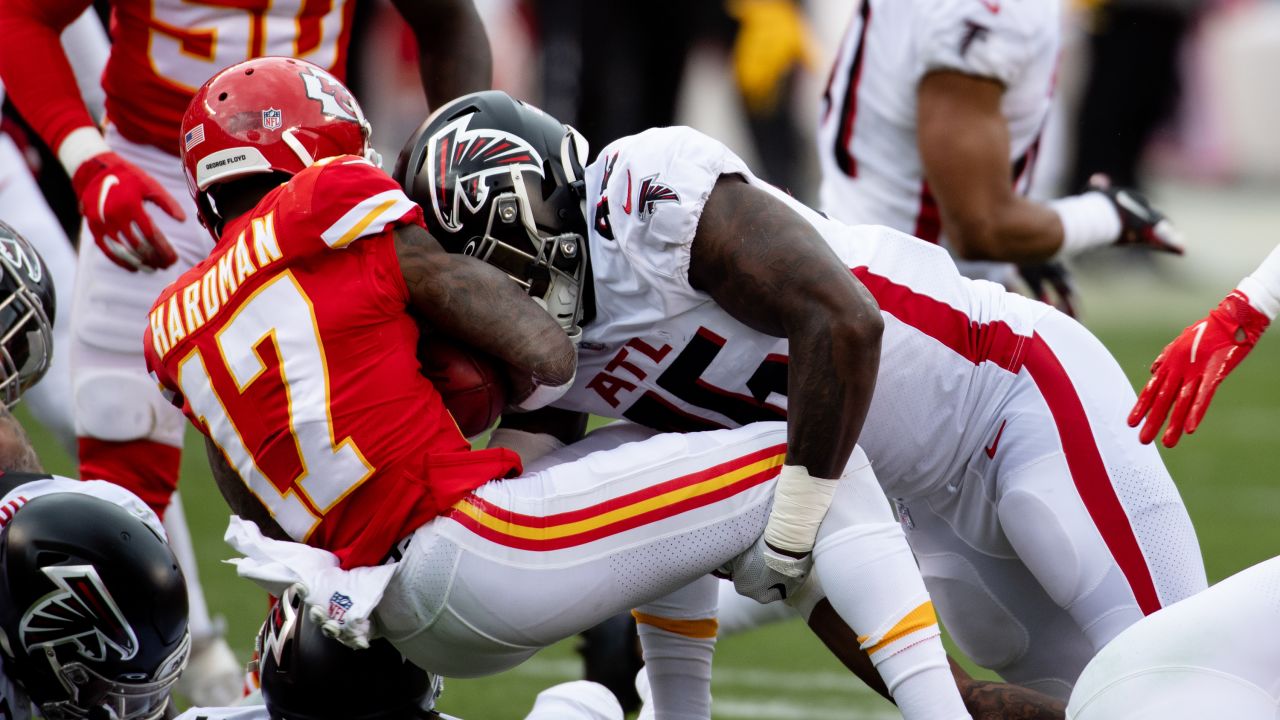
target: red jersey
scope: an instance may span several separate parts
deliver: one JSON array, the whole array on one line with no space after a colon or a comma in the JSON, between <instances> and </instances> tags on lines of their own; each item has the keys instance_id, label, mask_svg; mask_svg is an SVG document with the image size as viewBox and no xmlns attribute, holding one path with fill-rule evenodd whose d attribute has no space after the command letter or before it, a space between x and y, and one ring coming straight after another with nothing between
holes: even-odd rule
<instances>
[{"instance_id":1,"label":"red jersey","mask_svg":"<svg viewBox=\"0 0 1280 720\"><path fill-rule=\"evenodd\" d=\"M418 327L406 310L409 297L395 251L392 230L401 224L422 224L421 211L387 175L359 157L346 156L317 163L270 193L252 210L227 226L213 252L163 292L152 309L144 342L148 367L200 431L213 440L255 496L293 539L336 552L345 567L377 564L398 541L485 482L520 472L519 457L507 450L471 451L435 389L421 374L417 357Z\"/></svg>"},{"instance_id":2,"label":"red jersey","mask_svg":"<svg viewBox=\"0 0 1280 720\"><path fill-rule=\"evenodd\" d=\"M181 119L194 93L218 70L245 60L272 55L296 57L315 63L343 80L354 0L111 0L112 50L103 75L107 114L125 138L137 143L153 145L177 155Z\"/></svg>"},{"instance_id":3,"label":"red jersey","mask_svg":"<svg viewBox=\"0 0 1280 720\"><path fill-rule=\"evenodd\" d=\"M180 121L196 90L219 70L247 59L269 55L297 57L321 66L340 79L344 77L354 0L110 0L112 47L103 77L108 118L129 141L157 147L177 155ZM2 0L0 8L0 67L14 101L48 145L58 151L65 137L75 129L93 125L59 41L60 32L91 4L89 0Z\"/></svg>"}]
</instances>

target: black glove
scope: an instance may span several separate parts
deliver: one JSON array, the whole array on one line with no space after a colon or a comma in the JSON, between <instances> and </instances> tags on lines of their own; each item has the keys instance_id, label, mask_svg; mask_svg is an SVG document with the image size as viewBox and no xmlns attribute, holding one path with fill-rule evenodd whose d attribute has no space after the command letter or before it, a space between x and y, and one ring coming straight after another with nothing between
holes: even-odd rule
<instances>
[{"instance_id":1,"label":"black glove","mask_svg":"<svg viewBox=\"0 0 1280 720\"><path fill-rule=\"evenodd\" d=\"M1046 263L1022 265L1018 266L1018 271L1030 293L1035 299L1055 307L1069 316L1076 317L1075 303L1075 291L1068 271L1062 261L1051 261ZM1050 289L1058 297L1055 301L1050 295Z\"/></svg>"},{"instance_id":2,"label":"black glove","mask_svg":"<svg viewBox=\"0 0 1280 720\"><path fill-rule=\"evenodd\" d=\"M1164 214L1154 208L1146 198L1135 190L1113 187L1106 175L1097 174L1090 179L1088 190L1099 192L1107 196L1119 213L1122 224L1122 232L1115 244L1138 246L1154 250L1180 255L1184 253L1181 235Z\"/></svg>"}]
</instances>

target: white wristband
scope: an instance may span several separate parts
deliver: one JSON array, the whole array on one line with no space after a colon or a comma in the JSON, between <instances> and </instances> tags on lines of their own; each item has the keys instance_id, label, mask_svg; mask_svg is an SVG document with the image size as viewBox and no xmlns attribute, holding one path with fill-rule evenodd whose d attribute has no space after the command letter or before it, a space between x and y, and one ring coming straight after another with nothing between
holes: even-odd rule
<instances>
[{"instance_id":1,"label":"white wristband","mask_svg":"<svg viewBox=\"0 0 1280 720\"><path fill-rule=\"evenodd\" d=\"M103 153L111 152L111 148L107 144L101 133L93 126L83 126L72 131L63 140L57 150L57 156L69 177L74 178L76 171L86 161Z\"/></svg>"},{"instance_id":2,"label":"white wristband","mask_svg":"<svg viewBox=\"0 0 1280 720\"><path fill-rule=\"evenodd\" d=\"M488 448L505 448L516 452L526 466L538 459L565 446L559 439L548 433L536 433L510 428L500 427L493 430L488 443Z\"/></svg>"},{"instance_id":3,"label":"white wristband","mask_svg":"<svg viewBox=\"0 0 1280 720\"><path fill-rule=\"evenodd\" d=\"M1251 275L1242 280L1237 288L1247 296L1252 306L1274 321L1280 309L1280 246L1277 246Z\"/></svg>"},{"instance_id":4,"label":"white wristband","mask_svg":"<svg viewBox=\"0 0 1280 720\"><path fill-rule=\"evenodd\" d=\"M1056 257L1065 257L1092 248L1114 243L1120 236L1123 229L1121 218L1113 203L1104 193L1091 191L1082 194L1050 201L1047 205L1058 214L1063 228L1063 243Z\"/></svg>"},{"instance_id":5,"label":"white wristband","mask_svg":"<svg viewBox=\"0 0 1280 720\"><path fill-rule=\"evenodd\" d=\"M512 406L512 409L518 412L527 412L547 406L564 396L573 385L576 377L576 367L575 372L567 382L561 385L554 386L538 384L535 380L533 391L521 401Z\"/></svg>"},{"instance_id":6,"label":"white wristband","mask_svg":"<svg viewBox=\"0 0 1280 720\"><path fill-rule=\"evenodd\" d=\"M827 513L840 480L816 478L810 476L804 466L784 465L780 472L775 486L773 507L764 531L765 542L779 550L794 553L807 553L813 549L819 527Z\"/></svg>"}]
</instances>

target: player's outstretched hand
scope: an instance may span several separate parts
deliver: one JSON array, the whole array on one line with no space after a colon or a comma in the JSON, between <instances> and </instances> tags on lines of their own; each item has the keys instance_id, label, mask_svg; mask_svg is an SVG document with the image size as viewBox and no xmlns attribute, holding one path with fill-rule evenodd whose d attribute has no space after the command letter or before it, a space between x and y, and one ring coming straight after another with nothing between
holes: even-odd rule
<instances>
[{"instance_id":1,"label":"player's outstretched hand","mask_svg":"<svg viewBox=\"0 0 1280 720\"><path fill-rule=\"evenodd\" d=\"M1122 229L1117 245L1132 245L1179 255L1184 254L1182 236L1165 215L1153 207L1143 195L1131 189L1113 187L1108 176L1096 173L1090 180L1088 190L1102 193L1111 201L1120 216Z\"/></svg>"},{"instance_id":2,"label":"player's outstretched hand","mask_svg":"<svg viewBox=\"0 0 1280 720\"><path fill-rule=\"evenodd\" d=\"M1050 261L1043 263L1022 265L1018 266L1018 271L1033 297L1040 301L1051 305L1071 317L1076 317L1075 292L1069 273L1065 265L1059 261Z\"/></svg>"},{"instance_id":3,"label":"player's outstretched hand","mask_svg":"<svg viewBox=\"0 0 1280 720\"><path fill-rule=\"evenodd\" d=\"M756 543L717 571L716 575L732 580L737 592L760 603L765 604L793 597L796 591L804 582L812 565L812 553L797 558L786 555L769 546L761 536Z\"/></svg>"},{"instance_id":4,"label":"player's outstretched hand","mask_svg":"<svg viewBox=\"0 0 1280 720\"><path fill-rule=\"evenodd\" d=\"M1146 417L1139 438L1142 443L1151 443L1168 415L1169 424L1162 437L1163 445L1173 448L1183 433L1193 433L1199 425L1220 383L1250 352L1270 322L1266 316L1251 306L1247 298L1237 291L1230 294L1204 319L1188 327L1161 352L1150 369L1153 375L1142 391L1128 418L1129 425L1134 428Z\"/></svg>"},{"instance_id":5,"label":"player's outstretched hand","mask_svg":"<svg viewBox=\"0 0 1280 720\"><path fill-rule=\"evenodd\" d=\"M172 247L155 226L147 213L144 202L152 203L178 221L186 220L184 212L171 195L152 178L114 152L103 152L85 161L76 171L72 181L80 200L81 209L96 243L113 263L131 272L141 270L147 272L173 265L178 258Z\"/></svg>"}]
</instances>

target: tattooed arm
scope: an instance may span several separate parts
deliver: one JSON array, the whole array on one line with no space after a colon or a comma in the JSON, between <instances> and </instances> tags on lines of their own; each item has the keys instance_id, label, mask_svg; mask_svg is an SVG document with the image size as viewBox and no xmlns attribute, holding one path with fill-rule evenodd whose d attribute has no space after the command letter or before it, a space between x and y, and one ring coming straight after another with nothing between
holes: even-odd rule
<instances>
[{"instance_id":1,"label":"tattooed arm","mask_svg":"<svg viewBox=\"0 0 1280 720\"><path fill-rule=\"evenodd\" d=\"M791 350L788 371L788 464L805 466L812 477L840 478L860 433L872 397L878 365L883 322L874 299L830 249L816 229L777 198L735 176L721 176L705 205L694 239L689 274L692 286L706 292L734 318L757 331L788 339Z\"/></svg>"},{"instance_id":2,"label":"tattooed arm","mask_svg":"<svg viewBox=\"0 0 1280 720\"><path fill-rule=\"evenodd\" d=\"M25 430L19 422L4 405L0 403L0 473L40 473L44 470Z\"/></svg>"},{"instance_id":3,"label":"tattooed arm","mask_svg":"<svg viewBox=\"0 0 1280 720\"><path fill-rule=\"evenodd\" d=\"M207 458L216 484L232 512L244 519L254 522L265 536L282 541L294 540L288 536L274 519L261 500L254 495L214 442L207 435L204 439Z\"/></svg>"},{"instance_id":4,"label":"tattooed arm","mask_svg":"<svg viewBox=\"0 0 1280 720\"><path fill-rule=\"evenodd\" d=\"M576 369L576 352L565 331L514 282L499 270L471 257L447 253L422 227L407 225L395 230L395 245L402 273L409 290L411 308L430 327L506 362L512 384L512 405L528 397L538 387L560 387L572 382Z\"/></svg>"},{"instance_id":5,"label":"tattooed arm","mask_svg":"<svg viewBox=\"0 0 1280 720\"><path fill-rule=\"evenodd\" d=\"M952 659L951 667L967 709L975 720L1064 720L1066 704L1062 701L1025 687L993 681L975 680Z\"/></svg>"}]
</instances>

